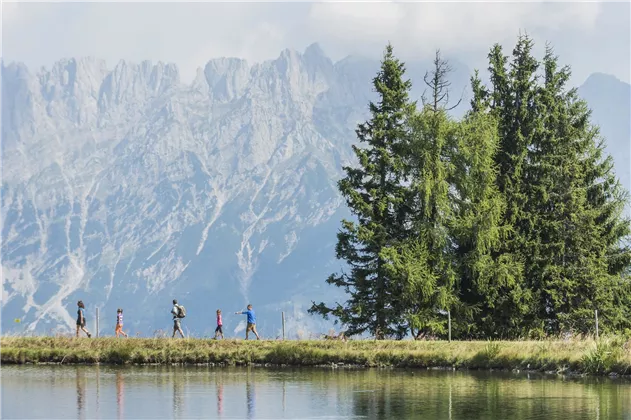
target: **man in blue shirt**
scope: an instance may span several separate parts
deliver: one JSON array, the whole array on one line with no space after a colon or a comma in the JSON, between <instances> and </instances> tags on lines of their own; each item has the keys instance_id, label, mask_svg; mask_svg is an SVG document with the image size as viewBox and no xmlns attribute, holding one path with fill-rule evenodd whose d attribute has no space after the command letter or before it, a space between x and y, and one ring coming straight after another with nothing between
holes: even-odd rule
<instances>
[{"instance_id":1,"label":"man in blue shirt","mask_svg":"<svg viewBox=\"0 0 631 420\"><path fill-rule=\"evenodd\" d=\"M244 339L248 340L249 332L250 330L254 333L257 338L257 340L261 340L256 330L256 321L255 314L252 308L253 308L251 304L249 304L246 311L239 312L235 312L235 314L246 314L247 316L246 338Z\"/></svg>"}]
</instances>

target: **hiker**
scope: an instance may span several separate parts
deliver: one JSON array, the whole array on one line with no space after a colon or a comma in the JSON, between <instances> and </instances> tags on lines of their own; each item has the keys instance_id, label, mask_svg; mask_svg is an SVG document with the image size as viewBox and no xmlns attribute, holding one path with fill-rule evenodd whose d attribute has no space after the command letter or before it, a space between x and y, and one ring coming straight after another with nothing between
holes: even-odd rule
<instances>
[{"instance_id":1,"label":"hiker","mask_svg":"<svg viewBox=\"0 0 631 420\"><path fill-rule=\"evenodd\" d=\"M117 319L116 323L115 334L118 339L119 335L120 334L121 334L127 338L128 338L128 335L122 331L123 323L123 311L120 307L117 311Z\"/></svg>"},{"instance_id":2,"label":"hiker","mask_svg":"<svg viewBox=\"0 0 631 420\"><path fill-rule=\"evenodd\" d=\"M185 317L184 306L178 305L177 299L173 299L173 307L171 311L173 315L174 326L173 327L173 333L172 338L174 338L177 331L184 339L184 335L181 326L181 318Z\"/></svg>"},{"instance_id":3,"label":"hiker","mask_svg":"<svg viewBox=\"0 0 631 420\"><path fill-rule=\"evenodd\" d=\"M78 307L76 325L76 337L79 337L79 331L81 330L86 333L87 337L91 339L91 335L89 331L85 328L86 322L84 311L85 307L83 302L81 300L77 303Z\"/></svg>"},{"instance_id":4,"label":"hiker","mask_svg":"<svg viewBox=\"0 0 631 420\"><path fill-rule=\"evenodd\" d=\"M249 304L246 311L239 312L235 312L235 314L246 314L247 316L246 338L244 339L248 340L249 331L253 332L257 338L257 340L261 340L256 330L256 321L255 314L252 308L253 308L251 304Z\"/></svg>"},{"instance_id":5,"label":"hiker","mask_svg":"<svg viewBox=\"0 0 631 420\"><path fill-rule=\"evenodd\" d=\"M222 324L222 319L221 310L217 308L216 314L216 318L217 326L215 330L215 334L214 339L216 339L219 334L223 340L224 338Z\"/></svg>"}]
</instances>

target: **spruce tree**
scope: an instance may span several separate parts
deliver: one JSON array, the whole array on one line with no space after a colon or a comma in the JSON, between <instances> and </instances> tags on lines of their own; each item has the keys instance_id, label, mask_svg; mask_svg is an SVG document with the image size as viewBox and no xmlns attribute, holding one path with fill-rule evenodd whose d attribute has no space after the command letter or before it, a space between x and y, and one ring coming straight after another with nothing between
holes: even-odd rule
<instances>
[{"instance_id":1,"label":"spruce tree","mask_svg":"<svg viewBox=\"0 0 631 420\"><path fill-rule=\"evenodd\" d=\"M405 175L404 149L407 138L407 119L414 111L415 105L409 101L410 80L404 80L405 66L394 56L392 46L387 44L380 69L372 84L379 97L378 102L369 104L371 119L358 126L356 132L358 139L365 147L352 146L359 162L357 166L344 168L346 175L337 185L349 208L356 217L356 221L344 220L337 236L336 256L348 264L351 271L333 274L327 279L327 283L343 288L349 297L345 303L329 307L324 303L313 304L309 312L325 316L332 315L347 328L346 335L354 335L369 332L379 339L390 337L403 337L406 327L400 315L400 286L389 265L389 250L403 239L405 218L400 209L407 196L407 189L402 182Z\"/></svg>"},{"instance_id":2,"label":"spruce tree","mask_svg":"<svg viewBox=\"0 0 631 420\"><path fill-rule=\"evenodd\" d=\"M449 194L449 178L451 170L447 155L447 148L456 125L448 115L448 111L456 105L449 107L449 75L451 68L437 50L432 72L425 73L424 81L430 91L429 98L423 97L423 109L410 120L411 133L408 154L410 173L410 193L408 197L408 206L411 230L409 240L403 244L394 260L403 285L404 298L403 302L412 335L416 338L425 333L444 333L447 321L446 312L457 306L454 293L456 276L453 259L453 250L450 234L450 224L452 220L452 210Z\"/></svg>"},{"instance_id":3,"label":"spruce tree","mask_svg":"<svg viewBox=\"0 0 631 420\"><path fill-rule=\"evenodd\" d=\"M531 259L529 270L533 281L532 286L541 292L536 308L536 317L542 320L546 332L555 334L565 331L588 332L593 330L594 310L599 310L604 329L630 325L624 314L629 303L618 300L625 295L625 284L621 276L625 266L629 265L629 251L622 242L629 234L629 221L622 218L625 197L615 176L611 157L603 157L603 144L598 135L598 130L590 124L588 106L576 96L576 89L565 88L571 73L569 67L558 68L558 60L549 46L542 63L544 72L537 98L538 129L529 153L528 199L527 212L532 216L533 226L527 233Z\"/></svg>"},{"instance_id":4,"label":"spruce tree","mask_svg":"<svg viewBox=\"0 0 631 420\"><path fill-rule=\"evenodd\" d=\"M473 112L491 115L497 122L499 141L499 146L494 159L497 166L497 187L505 206L498 224L506 228L505 234L498 248L493 249L493 258L497 261L502 258L511 268L511 279L506 279L517 294L513 298L518 299L519 304L512 305L508 304L497 314L490 313L494 320L494 329L505 335L516 336L526 333L534 322L532 308L525 307L537 299L538 291L528 286L529 274L527 264L526 238L524 233L532 227L532 219L526 211L527 194L526 189L526 173L528 150L537 125L535 106L537 90L537 76L538 62L532 55L533 41L526 35L520 36L512 54L512 62L505 56L500 45L496 44L489 53L490 86L486 88L475 78L472 84L474 97L472 101Z\"/></svg>"},{"instance_id":5,"label":"spruce tree","mask_svg":"<svg viewBox=\"0 0 631 420\"><path fill-rule=\"evenodd\" d=\"M510 316L516 312L522 315L528 311L529 292L523 289L522 265L515 254L499 252L511 233L511 226L503 224L506 204L497 184L498 169L495 161L499 146L498 128L496 118L480 111L485 108L479 96L474 98L470 111L459 124L450 149L450 159L454 168L450 181L452 188L451 199L454 211L452 231L458 275L458 296L462 309L468 309L467 313L460 313L457 318L462 321L455 325L457 334L471 337L514 337L520 328ZM480 89L481 84L477 72L472 79L473 90ZM475 314L475 321L470 323L469 313Z\"/></svg>"},{"instance_id":6,"label":"spruce tree","mask_svg":"<svg viewBox=\"0 0 631 420\"><path fill-rule=\"evenodd\" d=\"M622 217L625 196L613 172L611 159L604 157L603 145L595 128L589 123L589 111L585 103L577 99L576 90L568 90L569 68L559 68L550 48L541 63L532 56L532 40L521 35L513 52L513 59L508 69L508 58L502 55L500 46L495 46L489 55L491 79L491 86L487 89L476 79L472 85L474 93L473 112L487 113L498 120L499 148L495 159L498 169L498 189L507 205L500 224L510 228L510 234L493 253L497 257L509 257L510 261L523 267L523 281L513 284L515 293L521 288L520 305L508 305L502 312L504 321L495 328L512 330L516 334L555 334L569 330L586 332L592 329L594 309L598 309L611 328L628 326L629 284L627 273L631 259L628 246L629 222ZM540 66L542 71L538 81L537 70Z\"/></svg>"}]
</instances>

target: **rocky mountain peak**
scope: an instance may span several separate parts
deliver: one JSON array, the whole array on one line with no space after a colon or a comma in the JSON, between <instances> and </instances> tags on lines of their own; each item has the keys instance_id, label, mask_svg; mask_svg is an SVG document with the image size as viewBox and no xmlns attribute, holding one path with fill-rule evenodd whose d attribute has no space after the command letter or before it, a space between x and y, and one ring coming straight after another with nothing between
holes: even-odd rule
<instances>
[{"instance_id":1,"label":"rocky mountain peak","mask_svg":"<svg viewBox=\"0 0 631 420\"><path fill-rule=\"evenodd\" d=\"M220 58L211 60L205 66L204 72L211 96L214 100L222 102L228 102L236 98L242 96L250 80L250 68L246 60L235 58Z\"/></svg>"},{"instance_id":2,"label":"rocky mountain peak","mask_svg":"<svg viewBox=\"0 0 631 420\"><path fill-rule=\"evenodd\" d=\"M308 58L308 59L319 60L330 60L321 47L319 43L316 42L311 44L305 49L304 56Z\"/></svg>"},{"instance_id":3,"label":"rocky mountain peak","mask_svg":"<svg viewBox=\"0 0 631 420\"><path fill-rule=\"evenodd\" d=\"M121 60L105 78L100 87L98 98L99 112L113 118L138 117L137 110L143 107L149 101L171 90L175 90L180 85L179 72L175 64L167 64L160 62L154 65L149 61L143 61L140 65ZM106 123L105 118L100 118L99 124Z\"/></svg>"}]
</instances>

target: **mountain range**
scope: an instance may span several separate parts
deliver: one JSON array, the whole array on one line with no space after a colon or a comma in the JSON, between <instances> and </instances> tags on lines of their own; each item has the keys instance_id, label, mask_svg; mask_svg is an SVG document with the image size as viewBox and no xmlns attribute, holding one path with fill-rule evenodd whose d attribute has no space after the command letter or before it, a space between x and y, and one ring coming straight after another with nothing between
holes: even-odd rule
<instances>
[{"instance_id":1,"label":"mountain range","mask_svg":"<svg viewBox=\"0 0 631 420\"><path fill-rule=\"evenodd\" d=\"M171 331L171 300L177 298L188 310L182 327L193 335L208 336L214 329L214 311L222 308L227 337L244 331L245 317L231 314L252 302L257 313L259 331L268 339L280 336L281 312L285 312L287 337L300 337L328 331L332 324L305 314L312 301L341 299L340 291L325 285L326 276L342 267L333 254L340 220L350 215L335 186L344 165L352 164L356 125L367 117L367 103L375 97L370 85L380 62L353 56L333 63L315 43L301 53L286 49L274 60L252 64L237 58L211 59L191 83L182 83L175 64L121 61L111 70L104 61L88 58L59 60L52 68L33 72L21 63L2 64L2 331L15 334L67 332L74 329L77 300L85 302L89 329L95 327L95 308L100 308L100 334L112 335L117 307L125 310L126 329L133 335L150 336ZM629 85L607 75L593 74L578 91L592 107L594 122L600 124L622 181L629 190ZM453 114L462 115L467 109L466 90L472 70L458 60L451 60L453 96L465 95ZM421 99L423 73L432 66L430 62L408 62L407 71L414 84L412 98Z\"/></svg>"}]
</instances>

